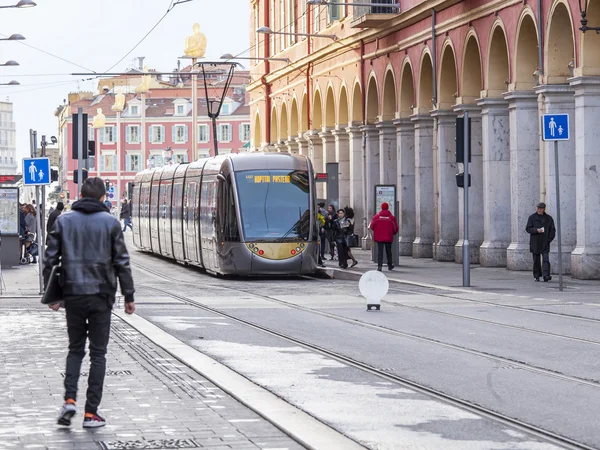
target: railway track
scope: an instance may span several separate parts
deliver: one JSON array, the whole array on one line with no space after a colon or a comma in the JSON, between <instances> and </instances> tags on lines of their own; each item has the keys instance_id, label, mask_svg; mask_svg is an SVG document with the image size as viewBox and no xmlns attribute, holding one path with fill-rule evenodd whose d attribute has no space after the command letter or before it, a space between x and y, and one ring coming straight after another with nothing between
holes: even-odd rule
<instances>
[{"instance_id":1,"label":"railway track","mask_svg":"<svg viewBox=\"0 0 600 450\"><path fill-rule=\"evenodd\" d=\"M519 420L477 404L456 397L409 379L383 370L334 351L329 350L323 347L238 317L234 315L209 306L185 296L157 287L144 285L144 288L157 292L204 311L212 313L261 332L271 335L320 354L402 386L410 388L429 396L525 432L566 448L575 449L594 449L590 446L534 425ZM394 330L388 328L290 303L285 301L237 288L207 283L203 283L204 287L237 292L246 295L251 295L272 302L292 308L319 315L340 321L386 333L419 340L472 354L508 364L529 371L554 377L565 381L582 384L596 388L600 387L598 382L562 374L509 359L496 356L454 345L428 338ZM140 269L166 280L193 285L194 283L182 280L178 280L165 274L137 263L131 263Z\"/></svg>"}]
</instances>

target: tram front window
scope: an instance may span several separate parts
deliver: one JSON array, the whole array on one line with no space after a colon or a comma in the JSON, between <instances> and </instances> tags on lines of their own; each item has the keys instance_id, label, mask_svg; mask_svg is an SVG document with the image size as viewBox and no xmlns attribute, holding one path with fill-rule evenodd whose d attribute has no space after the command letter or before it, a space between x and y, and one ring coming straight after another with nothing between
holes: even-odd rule
<instances>
[{"instance_id":1,"label":"tram front window","mask_svg":"<svg viewBox=\"0 0 600 450\"><path fill-rule=\"evenodd\" d=\"M244 171L236 173L236 178L241 216L241 220L245 241L264 241L281 242L303 240L308 240L311 221L310 216L310 206L309 179L307 171L272 170L258 170L256 171Z\"/></svg>"}]
</instances>

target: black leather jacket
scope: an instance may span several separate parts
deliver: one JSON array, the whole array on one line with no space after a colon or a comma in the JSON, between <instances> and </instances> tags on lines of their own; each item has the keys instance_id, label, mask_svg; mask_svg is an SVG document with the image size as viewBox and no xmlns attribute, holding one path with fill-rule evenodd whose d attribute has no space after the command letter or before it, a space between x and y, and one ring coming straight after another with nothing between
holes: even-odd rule
<instances>
[{"instance_id":1,"label":"black leather jacket","mask_svg":"<svg viewBox=\"0 0 600 450\"><path fill-rule=\"evenodd\" d=\"M63 293L64 297L87 295L106 295L113 299L117 289L117 278L119 279L121 290L126 302L133 301L134 287L130 266L130 261L119 221L109 213L103 203L90 198L83 198L73 204L71 211L61 214L57 219L49 236L44 263L44 280L47 281L53 266L61 263L62 267Z\"/></svg>"}]
</instances>

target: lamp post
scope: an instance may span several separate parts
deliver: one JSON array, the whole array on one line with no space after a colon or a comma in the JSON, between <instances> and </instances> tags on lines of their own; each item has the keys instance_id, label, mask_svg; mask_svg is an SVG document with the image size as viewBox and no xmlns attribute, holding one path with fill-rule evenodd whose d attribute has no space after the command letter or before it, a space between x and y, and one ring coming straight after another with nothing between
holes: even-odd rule
<instances>
[{"instance_id":1,"label":"lamp post","mask_svg":"<svg viewBox=\"0 0 600 450\"><path fill-rule=\"evenodd\" d=\"M578 0L581 17L581 21L580 19L581 26L579 29L584 33L589 30L595 31L598 34L600 34L600 26L590 27L586 24L588 23L587 16L588 4L588 0Z\"/></svg>"},{"instance_id":2,"label":"lamp post","mask_svg":"<svg viewBox=\"0 0 600 450\"><path fill-rule=\"evenodd\" d=\"M13 80L7 83L0 83L0 86L17 86L21 84L17 81Z\"/></svg>"},{"instance_id":3,"label":"lamp post","mask_svg":"<svg viewBox=\"0 0 600 450\"><path fill-rule=\"evenodd\" d=\"M115 97L115 102L111 109L116 112L117 118L117 146L116 150L117 164L117 216L120 217L120 213L122 197L121 190L121 163L122 159L121 150L121 114L124 109L125 96L119 89Z\"/></svg>"},{"instance_id":4,"label":"lamp post","mask_svg":"<svg viewBox=\"0 0 600 450\"><path fill-rule=\"evenodd\" d=\"M4 6L0 6L0 9L11 8L27 8L36 6L36 3L31 0L20 0L17 4Z\"/></svg>"},{"instance_id":5,"label":"lamp post","mask_svg":"<svg viewBox=\"0 0 600 450\"><path fill-rule=\"evenodd\" d=\"M321 34L299 33L291 33L289 32L273 31L270 27L264 26L257 29L257 33L264 34L277 34L281 35L302 36L320 38L328 38L334 40L334 41L338 39L336 35Z\"/></svg>"},{"instance_id":6,"label":"lamp post","mask_svg":"<svg viewBox=\"0 0 600 450\"><path fill-rule=\"evenodd\" d=\"M97 115L93 117L92 123L93 128L97 131L97 140L96 138L97 145L96 149L97 171L97 177L101 177L101 168L100 170L102 159L101 148L100 129L105 127L105 117L100 107L97 110Z\"/></svg>"}]
</instances>

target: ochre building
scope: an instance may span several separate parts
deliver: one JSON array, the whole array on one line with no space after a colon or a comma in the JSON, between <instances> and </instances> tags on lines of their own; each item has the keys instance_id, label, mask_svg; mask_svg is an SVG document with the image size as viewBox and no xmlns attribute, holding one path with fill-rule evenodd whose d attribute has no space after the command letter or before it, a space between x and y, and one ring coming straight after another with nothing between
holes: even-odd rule
<instances>
[{"instance_id":1,"label":"ochre building","mask_svg":"<svg viewBox=\"0 0 600 450\"><path fill-rule=\"evenodd\" d=\"M353 206L360 217L356 230L365 237L367 220L374 214L374 184L397 184L400 254L462 263L463 190L457 187L455 175L463 170L456 162L456 119L468 111L471 120L472 184L469 193L471 261L486 266L505 266L512 270L531 270L532 263L525 223L539 201L547 202L547 212L556 218L554 143L541 141L541 114L569 113L570 140L559 143L559 152L563 269L579 279L600 278L600 37L593 31L582 32L579 2L559 0L481 1L401 1L399 12L392 8L342 5L307 5L305 0L257 0L251 4L251 57L284 59L258 61L252 68L251 99L252 147L308 154L318 172L324 172L326 162L338 162L340 186L339 204ZM600 26L600 0L591 0L587 5L588 26ZM553 268L557 267L558 251L556 240L551 249ZM262 27L287 34L255 32ZM324 184L318 195L327 199Z\"/></svg>"}]
</instances>

